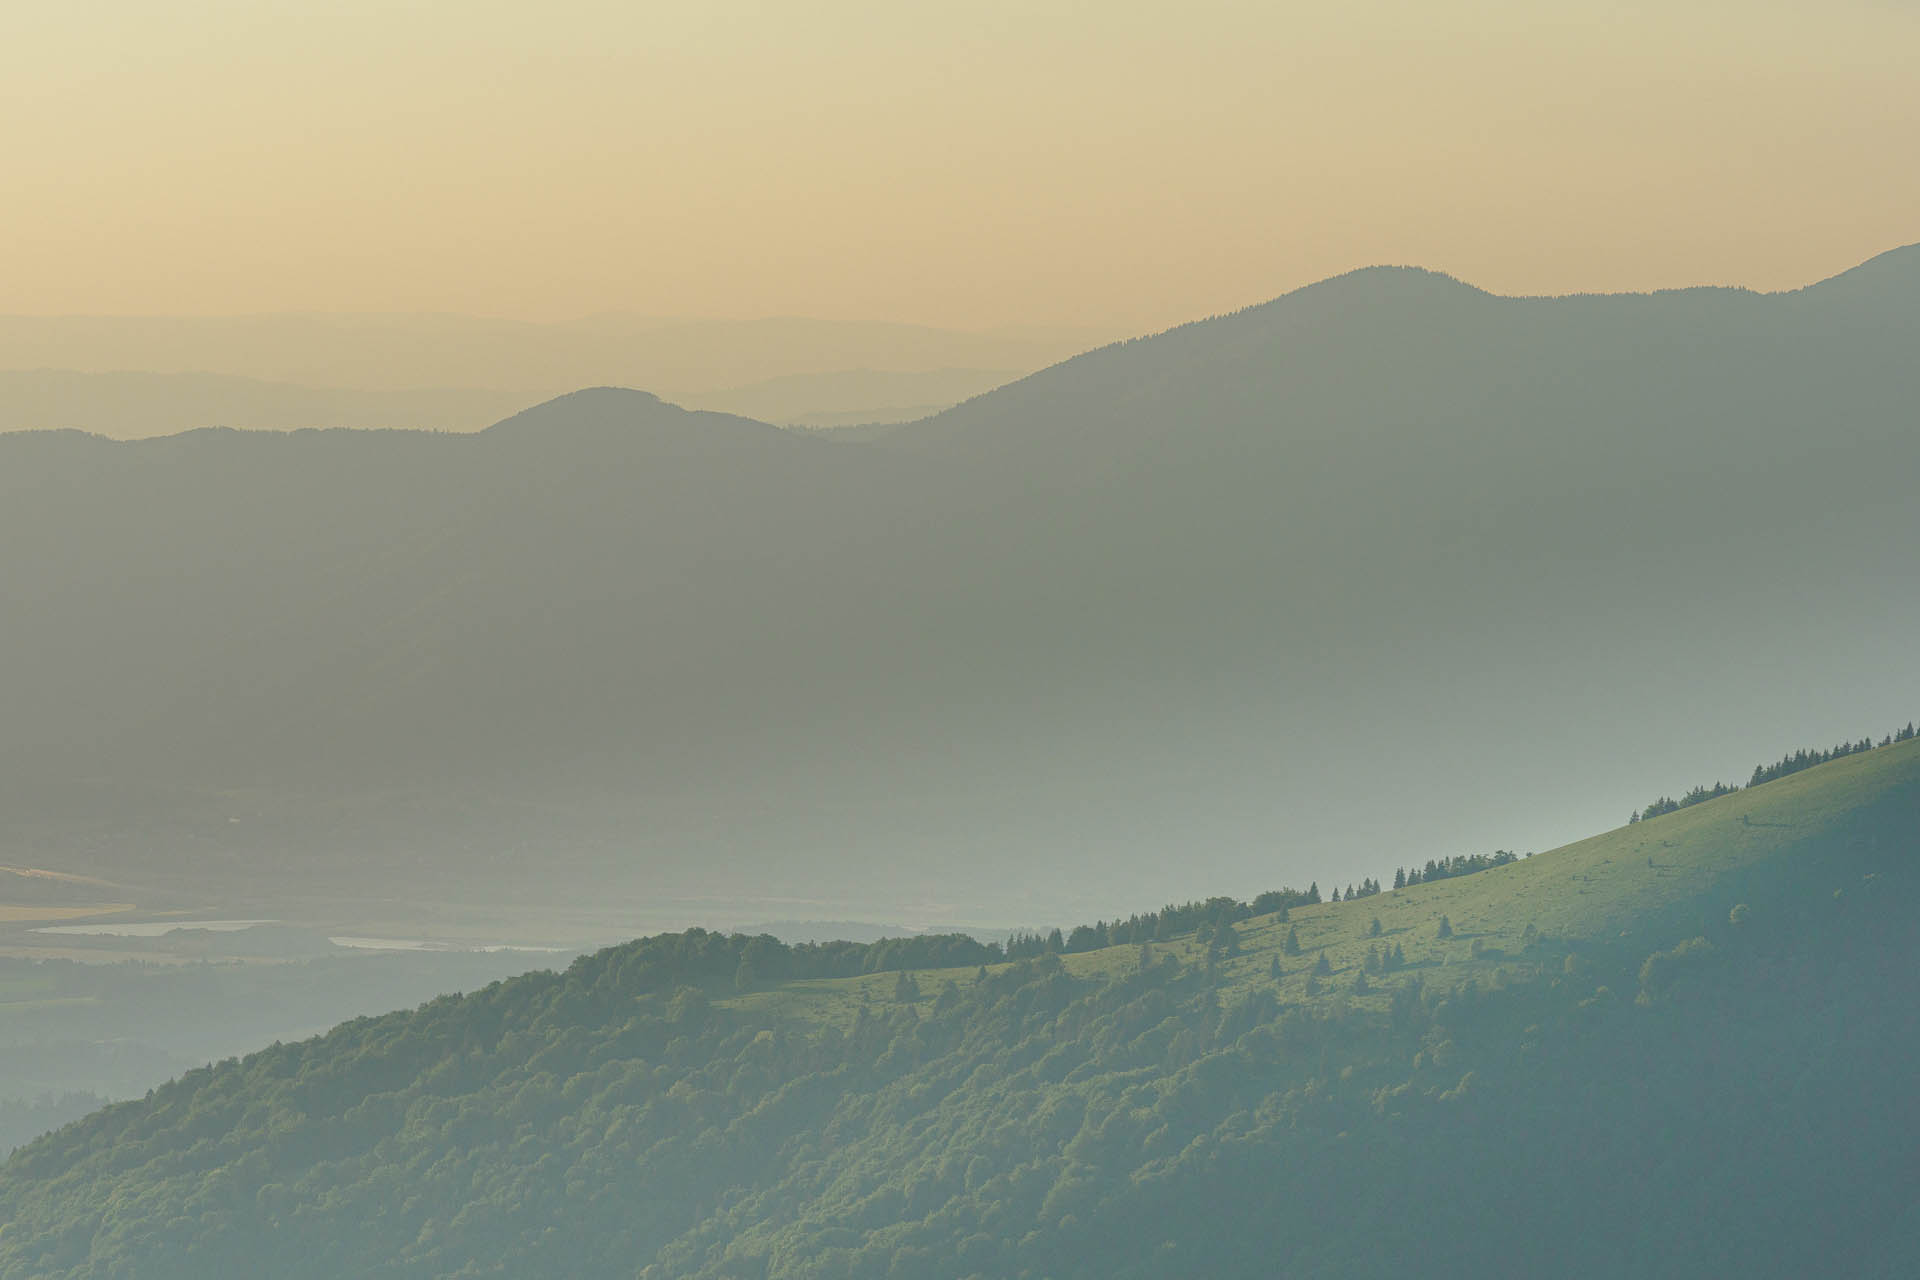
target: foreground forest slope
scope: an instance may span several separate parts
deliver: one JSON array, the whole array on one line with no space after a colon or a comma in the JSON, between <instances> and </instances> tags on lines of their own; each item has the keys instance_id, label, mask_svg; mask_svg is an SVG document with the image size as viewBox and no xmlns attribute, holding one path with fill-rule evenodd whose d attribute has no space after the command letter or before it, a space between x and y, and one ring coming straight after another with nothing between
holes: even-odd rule
<instances>
[{"instance_id":1,"label":"foreground forest slope","mask_svg":"<svg viewBox=\"0 0 1920 1280\"><path fill-rule=\"evenodd\" d=\"M1920 957L1920 740L1874 749L1489 871L1259 916L1225 898L1193 906L1199 929L1147 943L978 966L961 939L812 948L692 931L618 946L575 963L220 1064L41 1139L0 1170L0 1275L24 1277L375 1276L867 1277L1266 1275L1912 1275L1920 1265L1909 1161L1920 1131L1911 976ZM962 967L888 970L966 957Z\"/></svg>"}]
</instances>

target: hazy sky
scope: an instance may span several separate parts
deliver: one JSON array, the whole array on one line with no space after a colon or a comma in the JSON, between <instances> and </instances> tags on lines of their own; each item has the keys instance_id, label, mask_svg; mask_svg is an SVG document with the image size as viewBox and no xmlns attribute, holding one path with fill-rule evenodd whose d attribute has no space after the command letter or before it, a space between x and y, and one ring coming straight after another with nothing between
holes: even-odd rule
<instances>
[{"instance_id":1,"label":"hazy sky","mask_svg":"<svg viewBox=\"0 0 1920 1280\"><path fill-rule=\"evenodd\" d=\"M704 316L800 314L976 327L1031 322L1150 328L1259 300L1329 273L1380 261L1428 264L1504 293L1628 289L1692 283L1793 287L1920 236L1920 4L1891 0L1548 3L1532 0L1324 0L1316 3L1015 0L546 0L15 0L0 7L0 313L209 313L272 310L443 310L552 319L611 309Z\"/></svg>"}]
</instances>

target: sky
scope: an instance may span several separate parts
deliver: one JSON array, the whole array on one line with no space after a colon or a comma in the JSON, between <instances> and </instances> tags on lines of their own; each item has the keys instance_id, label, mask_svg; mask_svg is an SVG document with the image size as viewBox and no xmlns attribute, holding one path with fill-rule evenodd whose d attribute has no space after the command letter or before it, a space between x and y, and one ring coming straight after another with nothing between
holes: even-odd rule
<instances>
[{"instance_id":1,"label":"sky","mask_svg":"<svg viewBox=\"0 0 1920 1280\"><path fill-rule=\"evenodd\" d=\"M796 315L976 328L1031 324L1146 330L1238 307L1358 265L1429 265L1503 294L1614 291L1708 283L1793 288L1920 237L1920 4L1891 0L1671 0L1658 4L1479 0L1121 1L551 0L23 0L0 8L0 314L198 314L280 311L451 312L552 321L608 311L723 318Z\"/></svg>"}]
</instances>

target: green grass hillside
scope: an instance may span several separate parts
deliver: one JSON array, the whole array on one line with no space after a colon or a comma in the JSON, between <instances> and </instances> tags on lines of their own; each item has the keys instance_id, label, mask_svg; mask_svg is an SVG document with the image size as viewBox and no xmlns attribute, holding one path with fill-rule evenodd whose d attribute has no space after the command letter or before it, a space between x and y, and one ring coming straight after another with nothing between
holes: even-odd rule
<instances>
[{"instance_id":1,"label":"green grass hillside","mask_svg":"<svg viewBox=\"0 0 1920 1280\"><path fill-rule=\"evenodd\" d=\"M1217 960L1222 994L1268 988L1287 1001L1352 999L1335 984L1315 998L1305 991L1318 954L1325 952L1336 977L1360 971L1371 946L1399 944L1407 957L1400 983L1430 977L1437 968L1449 982L1486 976L1528 961L1528 948L1628 950L1640 939L1711 927L1747 894L1782 879L1812 892L1858 890L1865 874L1848 861L1853 835L1887 811L1920 811L1920 739L1856 755L1486 871L1338 903L1326 902L1250 919L1235 926L1242 954ZM800 981L718 1002L745 1012L846 1026L862 1007L893 999L896 978L889 971L853 978ZM1068 973L1091 980L1115 980L1138 968L1138 947L1127 945L1063 957ZM1187 934L1152 948L1185 964L1204 964L1210 949ZM971 982L973 967L917 974L926 1001L947 981ZM1368 1001L1384 1008L1396 981L1390 976ZM1295 932L1302 956L1283 954L1288 931ZM1269 974L1276 957L1284 972L1277 986ZM1451 938L1436 936L1443 917L1450 923Z\"/></svg>"},{"instance_id":2,"label":"green grass hillside","mask_svg":"<svg viewBox=\"0 0 1920 1280\"><path fill-rule=\"evenodd\" d=\"M193 1072L142 1100L110 1107L20 1150L0 1171L0 1277L815 1277L1484 1276L1913 1275L1920 1267L1910 1180L1920 1121L1911 1075L1920 1040L1910 1009L1920 958L1920 741L1858 754L1509 865L1337 904L1299 905L1196 934L997 964L951 964L977 942L934 939L810 950L695 931L640 940L577 962Z\"/></svg>"}]
</instances>

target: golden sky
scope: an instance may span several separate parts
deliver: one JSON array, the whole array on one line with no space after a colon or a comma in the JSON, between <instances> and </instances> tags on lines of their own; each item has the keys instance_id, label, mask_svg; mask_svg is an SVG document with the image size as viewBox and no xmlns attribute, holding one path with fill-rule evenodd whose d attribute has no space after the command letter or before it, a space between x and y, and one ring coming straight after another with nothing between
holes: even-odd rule
<instances>
[{"instance_id":1,"label":"golden sky","mask_svg":"<svg viewBox=\"0 0 1920 1280\"><path fill-rule=\"evenodd\" d=\"M1796 287L1920 235L1920 6L1903 0L1586 2L1542 0L1183 0L787 0L11 0L0 8L0 312L201 314L289 310L446 311L555 320L605 310L726 317L805 315L974 327L1029 323L1148 329L1246 304L1338 271L1382 261L1433 266L1499 292L1618 290L1701 283Z\"/></svg>"}]
</instances>

